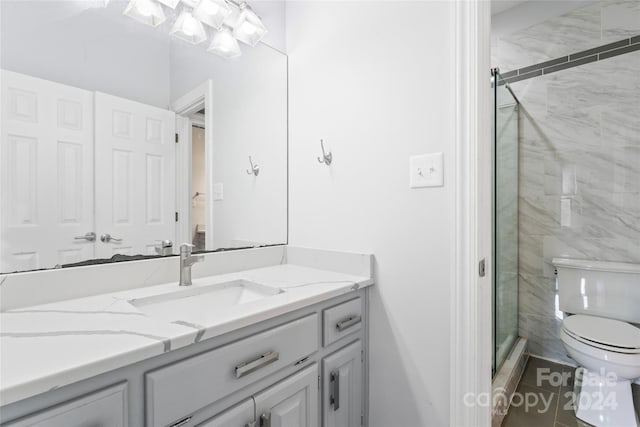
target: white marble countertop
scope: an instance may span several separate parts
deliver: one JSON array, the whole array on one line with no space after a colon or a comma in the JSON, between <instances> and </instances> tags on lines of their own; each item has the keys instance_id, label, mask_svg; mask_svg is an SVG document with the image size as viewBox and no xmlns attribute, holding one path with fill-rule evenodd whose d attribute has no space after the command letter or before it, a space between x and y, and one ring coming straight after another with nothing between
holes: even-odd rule
<instances>
[{"instance_id":1,"label":"white marble countertop","mask_svg":"<svg viewBox=\"0 0 640 427\"><path fill-rule=\"evenodd\" d=\"M164 320L150 317L128 302L133 299L177 291L178 286L176 282L10 310L0 313L0 405L5 405L162 354L168 351L187 346L204 339L208 339L373 284L372 278L289 264L273 266L195 279L192 287L202 286L242 279L277 288L284 289L282 293L232 307L210 316L207 324Z\"/></svg>"}]
</instances>

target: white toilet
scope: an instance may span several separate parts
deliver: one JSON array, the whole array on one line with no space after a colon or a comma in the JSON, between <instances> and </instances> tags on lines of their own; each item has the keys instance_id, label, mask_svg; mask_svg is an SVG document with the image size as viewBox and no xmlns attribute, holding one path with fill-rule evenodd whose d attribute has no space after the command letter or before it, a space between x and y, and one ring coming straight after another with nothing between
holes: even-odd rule
<instances>
[{"instance_id":1,"label":"white toilet","mask_svg":"<svg viewBox=\"0 0 640 427\"><path fill-rule=\"evenodd\" d=\"M639 427L640 423L633 404L631 382L640 377L640 300L640 265L632 264L555 258L552 262L557 271L560 310L567 314L562 324L561 339L568 353L580 366L576 380L575 397L576 417L594 426Z\"/></svg>"}]
</instances>

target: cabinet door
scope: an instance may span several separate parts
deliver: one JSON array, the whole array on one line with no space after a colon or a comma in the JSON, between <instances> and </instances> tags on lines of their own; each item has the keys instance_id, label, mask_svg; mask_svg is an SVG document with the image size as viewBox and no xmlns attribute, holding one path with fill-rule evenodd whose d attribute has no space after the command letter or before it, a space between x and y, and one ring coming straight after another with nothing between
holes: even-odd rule
<instances>
[{"instance_id":1,"label":"cabinet door","mask_svg":"<svg viewBox=\"0 0 640 427\"><path fill-rule=\"evenodd\" d=\"M363 390L362 371L362 346L359 340L323 359L323 427L351 427L360 426L362 422Z\"/></svg>"},{"instance_id":2,"label":"cabinet door","mask_svg":"<svg viewBox=\"0 0 640 427\"><path fill-rule=\"evenodd\" d=\"M318 425L318 365L313 365L254 396L260 427L314 427Z\"/></svg>"},{"instance_id":3,"label":"cabinet door","mask_svg":"<svg viewBox=\"0 0 640 427\"><path fill-rule=\"evenodd\" d=\"M250 398L210 419L197 426L200 427L255 427L255 414L254 401Z\"/></svg>"},{"instance_id":4,"label":"cabinet door","mask_svg":"<svg viewBox=\"0 0 640 427\"><path fill-rule=\"evenodd\" d=\"M127 384L123 383L69 402L24 418L9 424L5 427L124 427L128 427L127 392Z\"/></svg>"}]
</instances>

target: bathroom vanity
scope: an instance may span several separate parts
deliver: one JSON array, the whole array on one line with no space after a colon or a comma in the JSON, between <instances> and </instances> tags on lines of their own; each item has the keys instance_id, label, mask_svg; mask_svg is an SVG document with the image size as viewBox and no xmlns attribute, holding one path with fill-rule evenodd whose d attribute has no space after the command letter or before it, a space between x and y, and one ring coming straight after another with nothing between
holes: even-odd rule
<instances>
[{"instance_id":1,"label":"bathroom vanity","mask_svg":"<svg viewBox=\"0 0 640 427\"><path fill-rule=\"evenodd\" d=\"M2 37L12 49L2 49L0 132L0 387L0 425L5 426L89 427L196 426L358 426L367 424L367 286L372 285L372 256L288 247L288 58L283 49L285 2L257 2L256 13L265 15L271 38L242 48L242 58L221 59L201 44L186 43L158 26L152 38L146 25L157 26L166 11L167 24L178 24L195 2L132 1L128 2L2 2ZM324 168L331 162L320 164L311 156L312 165Z\"/></svg>"},{"instance_id":2,"label":"bathroom vanity","mask_svg":"<svg viewBox=\"0 0 640 427\"><path fill-rule=\"evenodd\" d=\"M137 286L113 265L44 272L52 276L52 288L33 298L39 302L55 299L55 289L72 276L74 283L88 273L123 279L112 292L47 302L33 306L12 307L8 301L0 314L2 322L1 420L3 426L271 426L349 426L366 425L367 308L368 286L372 284L372 256L282 246L203 255L206 262L194 267L193 286L179 288L174 278L175 258L126 263L127 270L138 266L138 274L162 277L165 269L171 278L165 283ZM4 277L3 297L15 297L18 292L29 292L26 275L39 275L35 272Z\"/></svg>"}]
</instances>

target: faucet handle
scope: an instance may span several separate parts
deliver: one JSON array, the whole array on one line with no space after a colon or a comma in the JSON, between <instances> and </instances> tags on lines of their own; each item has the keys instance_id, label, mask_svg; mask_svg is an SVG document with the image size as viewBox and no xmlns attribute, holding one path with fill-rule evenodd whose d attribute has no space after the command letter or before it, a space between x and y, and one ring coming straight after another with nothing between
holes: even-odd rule
<instances>
[{"instance_id":1,"label":"faucet handle","mask_svg":"<svg viewBox=\"0 0 640 427\"><path fill-rule=\"evenodd\" d=\"M185 255L188 256L192 254L192 251L195 246L195 245L188 243L182 243L180 247L180 253Z\"/></svg>"}]
</instances>

